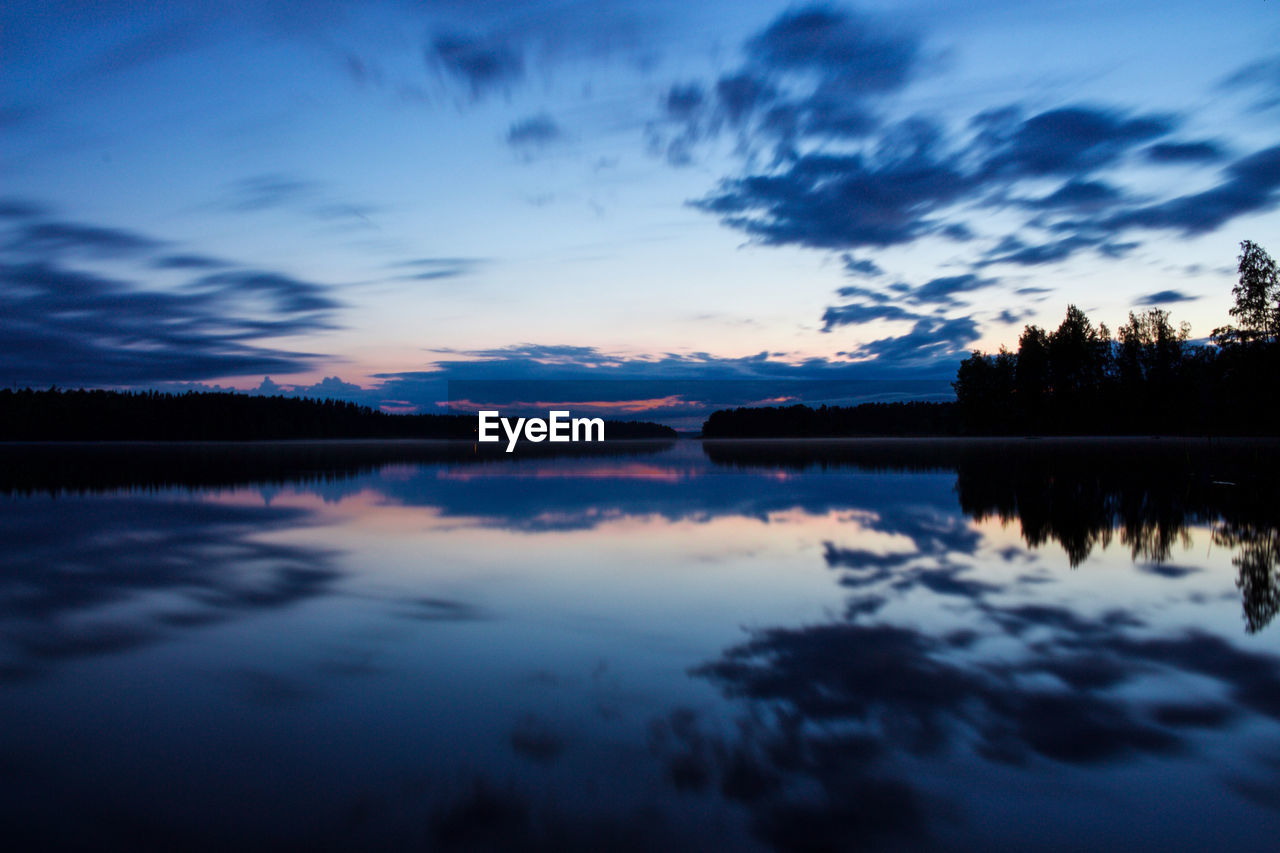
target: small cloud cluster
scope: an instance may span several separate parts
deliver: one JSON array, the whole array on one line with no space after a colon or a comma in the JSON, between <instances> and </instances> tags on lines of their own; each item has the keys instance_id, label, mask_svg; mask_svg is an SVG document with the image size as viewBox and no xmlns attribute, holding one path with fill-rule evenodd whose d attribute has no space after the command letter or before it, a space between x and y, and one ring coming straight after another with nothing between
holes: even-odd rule
<instances>
[{"instance_id":1,"label":"small cloud cluster","mask_svg":"<svg viewBox=\"0 0 1280 853\"><path fill-rule=\"evenodd\" d=\"M740 149L753 155L771 148L776 162L794 155L804 139L853 140L864 138L878 127L877 99L902 89L916 72L922 47L914 34L893 31L875 18L819 6L786 12L744 45L744 63L706 86L694 81L673 86L664 97L661 119L649 125L650 146L676 165L691 163L696 143L729 130L737 135Z\"/></svg>"},{"instance_id":2,"label":"small cloud cluster","mask_svg":"<svg viewBox=\"0 0 1280 853\"><path fill-rule=\"evenodd\" d=\"M510 126L506 138L508 145L522 153L543 149L552 144L563 141L565 134L562 128L548 114L542 113L517 121Z\"/></svg>"},{"instance_id":3,"label":"small cloud cluster","mask_svg":"<svg viewBox=\"0 0 1280 853\"><path fill-rule=\"evenodd\" d=\"M1168 289L1137 296L1134 305L1162 305L1180 302L1193 301L1200 298L1175 289Z\"/></svg>"},{"instance_id":4,"label":"small cloud cluster","mask_svg":"<svg viewBox=\"0 0 1280 853\"><path fill-rule=\"evenodd\" d=\"M822 332L829 332L839 327L875 321L904 321L913 323L911 330L905 334L877 339L842 354L855 359L873 359L910 365L945 363L964 353L981 336L972 317L947 318L940 312L963 305L957 295L997 285L998 279L982 277L972 272L958 275L935 278L917 286L898 281L888 288L894 295L858 286L845 286L836 292L844 298L858 298L862 301L827 308L823 316Z\"/></svg>"},{"instance_id":5,"label":"small cloud cluster","mask_svg":"<svg viewBox=\"0 0 1280 853\"><path fill-rule=\"evenodd\" d=\"M427 47L427 60L435 64L448 75L466 84L473 98L477 99L495 90L499 90L519 81L524 76L525 68L523 58L514 46L499 38L491 38L459 33L447 33L436 36Z\"/></svg>"}]
</instances>

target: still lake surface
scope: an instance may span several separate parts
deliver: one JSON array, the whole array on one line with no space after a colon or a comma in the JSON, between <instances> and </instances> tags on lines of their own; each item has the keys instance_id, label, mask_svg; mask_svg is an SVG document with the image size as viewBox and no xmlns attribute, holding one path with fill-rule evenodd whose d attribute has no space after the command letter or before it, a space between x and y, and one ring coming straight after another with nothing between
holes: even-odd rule
<instances>
[{"instance_id":1,"label":"still lake surface","mask_svg":"<svg viewBox=\"0 0 1280 853\"><path fill-rule=\"evenodd\" d=\"M470 444L395 443L4 448L0 463L0 834L26 848L736 849L1132 849L1275 850L1280 829L1280 562L1279 446L1271 441L846 441L620 443L574 453L477 454Z\"/></svg>"}]
</instances>

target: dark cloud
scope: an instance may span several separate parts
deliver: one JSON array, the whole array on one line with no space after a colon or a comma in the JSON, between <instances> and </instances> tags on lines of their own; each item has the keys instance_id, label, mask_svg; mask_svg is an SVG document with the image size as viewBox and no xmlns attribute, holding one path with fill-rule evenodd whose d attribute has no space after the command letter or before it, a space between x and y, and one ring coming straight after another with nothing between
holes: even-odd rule
<instances>
[{"instance_id":1,"label":"dark cloud","mask_svg":"<svg viewBox=\"0 0 1280 853\"><path fill-rule=\"evenodd\" d=\"M837 99L820 99L815 98L807 101L804 105L803 119L798 129L808 137L844 139L856 139L869 136L880 127L880 118L869 110L843 103Z\"/></svg>"},{"instance_id":2,"label":"dark cloud","mask_svg":"<svg viewBox=\"0 0 1280 853\"><path fill-rule=\"evenodd\" d=\"M994 278L983 278L972 272L959 275L935 278L919 286L897 283L891 286L894 295L860 286L846 286L837 290L839 296L866 300L860 303L829 307L824 311L822 331L829 332L835 327L879 320L908 320L917 322L915 333L923 331L922 323L929 327L938 322L938 317L929 317L903 307L899 302L905 302L915 306L945 308L960 306L962 302L956 298L958 294L995 286L999 281ZM941 334L954 335L960 327L938 328Z\"/></svg>"},{"instance_id":3,"label":"dark cloud","mask_svg":"<svg viewBox=\"0 0 1280 853\"><path fill-rule=\"evenodd\" d=\"M574 404L592 402L604 404L610 417L653 419L695 429L716 408L775 404L780 394L812 405L904 399L949 399L953 366L942 364L900 366L889 363L854 363L842 358L811 358L797 363L784 361L766 352L732 359L701 353L629 357L614 355L592 347L520 345L479 351L444 351L433 361L431 370L378 374L381 386L364 391L360 401L375 405L383 399L404 400L433 411L438 400L484 399L508 404L514 401L555 400ZM641 408L624 408L636 401L649 401Z\"/></svg>"},{"instance_id":4,"label":"dark cloud","mask_svg":"<svg viewBox=\"0 0 1280 853\"><path fill-rule=\"evenodd\" d=\"M706 117L707 94L699 83L682 83L671 86L661 99L661 117L647 126L648 143L650 151L664 157L672 166L686 166L693 162L695 146L705 137L714 134L718 118Z\"/></svg>"},{"instance_id":5,"label":"dark cloud","mask_svg":"<svg viewBox=\"0 0 1280 853\"><path fill-rule=\"evenodd\" d=\"M1148 160L1159 163L1191 163L1214 162L1222 160L1225 154L1218 144L1210 141L1196 141L1194 142L1174 142L1158 143L1147 148L1144 152Z\"/></svg>"},{"instance_id":6,"label":"dark cloud","mask_svg":"<svg viewBox=\"0 0 1280 853\"><path fill-rule=\"evenodd\" d=\"M861 298L870 300L876 303L886 303L892 301L895 297L886 292L858 285L848 285L837 289L837 294L844 298Z\"/></svg>"},{"instance_id":7,"label":"dark cloud","mask_svg":"<svg viewBox=\"0 0 1280 853\"><path fill-rule=\"evenodd\" d=\"M1025 201L1026 206L1035 209L1055 209L1064 208L1088 210L1112 205L1122 197L1120 191L1108 184L1099 181L1073 180L1064 184L1049 195Z\"/></svg>"},{"instance_id":8,"label":"dark cloud","mask_svg":"<svg viewBox=\"0 0 1280 853\"><path fill-rule=\"evenodd\" d=\"M739 135L744 172L723 178L710 193L690 203L765 245L788 245L839 251L907 245L931 235L963 242L974 240L972 210L1018 211L1023 220L995 239L998 246L969 261L973 277L955 276L896 292L910 305L957 306L956 293L979 286L978 270L992 263L1032 266L1063 262L1084 251L1106 258L1121 258L1141 245L1126 235L1135 229L1174 228L1191 234L1212 230L1240 213L1270 209L1280 202L1280 157L1271 149L1241 158L1227 168L1226 179L1215 189L1182 198L1149 202L1109 176L1116 168L1143 161L1204 166L1225 156L1218 142L1169 138L1181 124L1178 116L1096 104L1070 104L1033 112L1015 104L986 109L963 126L924 114L896 122L885 121L887 98L904 89L924 65L920 39L874 19L823 7L787 11L744 44L745 63L716 81L715 109L708 115L701 88L692 85L666 117L685 119L685 134L655 147L675 163L690 163L692 145L728 126ZM823 328L878 319L911 319L909 308L890 308L871 289L841 293L862 303L826 309ZM879 266L845 254L850 274L879 275ZM955 342L967 336L962 324L944 330ZM772 148L772 159L757 155Z\"/></svg>"},{"instance_id":9,"label":"dark cloud","mask_svg":"<svg viewBox=\"0 0 1280 853\"><path fill-rule=\"evenodd\" d=\"M961 132L925 115L891 124L878 117L881 99L904 88L922 65L919 39L893 31L882 22L820 6L784 13L745 45L746 63L717 82L717 116L740 133L749 173L724 178L714 190L691 204L767 245L793 245L833 251L902 245L938 234L963 243L976 237L967 222L955 219L959 208L1009 211L1011 204L1024 210L1024 221L972 264L974 271L993 263L1032 266L1063 262L1086 250L1106 258L1123 257L1141 244L1124 236L1136 229L1174 229L1193 234L1210 231L1241 214L1271 209L1280 203L1280 149L1267 149L1230 163L1219 186L1185 197L1148 202L1096 174L1142 158L1148 162L1206 165L1221 161L1225 151L1213 141L1168 139L1181 122L1176 116L1091 104L1061 106L1028 114L1019 104L996 107L975 115ZM690 86L676 113L690 122L685 134L663 149L672 162L689 163L692 145L715 128L703 118L701 89ZM827 309L823 327L874 319L907 319L868 292L859 294L868 304ZM1271 65L1258 64L1236 74L1231 85L1253 85L1271 76ZM955 305L941 281L936 300L928 289L914 291L914 304ZM880 268L846 256L849 272L874 275ZM772 162L761 169L760 145L775 147ZM853 144L832 151L822 144L833 136ZM1041 188L1047 178L1059 178L1056 188Z\"/></svg>"},{"instance_id":10,"label":"dark cloud","mask_svg":"<svg viewBox=\"0 0 1280 853\"><path fill-rule=\"evenodd\" d=\"M664 109L668 116L677 120L687 120L693 118L701 109L705 102L705 95L700 85L695 83L680 85L675 85L670 88L663 100Z\"/></svg>"},{"instance_id":11,"label":"dark cloud","mask_svg":"<svg viewBox=\"0 0 1280 853\"><path fill-rule=\"evenodd\" d=\"M992 278L984 278L972 273L935 278L917 287L911 288L905 295L906 300L916 305L955 305L960 303L955 298L955 294L982 289L996 285L999 280Z\"/></svg>"},{"instance_id":12,"label":"dark cloud","mask_svg":"<svg viewBox=\"0 0 1280 853\"><path fill-rule=\"evenodd\" d=\"M156 258L152 263L153 267L159 269L214 269L229 266L227 262L209 256L194 254L175 254Z\"/></svg>"},{"instance_id":13,"label":"dark cloud","mask_svg":"<svg viewBox=\"0 0 1280 853\"><path fill-rule=\"evenodd\" d=\"M866 367L837 359L810 358L800 362L789 362L774 358L766 351L742 357L722 357L703 352L689 353L668 353L646 357L628 357L613 355L591 346L518 344L505 347L480 350L434 350L458 358L435 360L435 372L387 375L435 377L439 379L514 380L591 380L607 385L610 381L621 380L620 388L631 382L652 381L656 386L675 381L687 381L705 390L711 390L724 383L761 381L760 391L779 380L840 382L861 380L900 379L919 376L914 373L898 375L890 371L867 372Z\"/></svg>"},{"instance_id":14,"label":"dark cloud","mask_svg":"<svg viewBox=\"0 0 1280 853\"><path fill-rule=\"evenodd\" d=\"M738 125L759 107L777 96L776 90L769 84L746 72L720 78L716 83L715 90L718 106L728 122L733 125Z\"/></svg>"},{"instance_id":15,"label":"dark cloud","mask_svg":"<svg viewBox=\"0 0 1280 853\"><path fill-rule=\"evenodd\" d=\"M885 95L903 88L919 65L919 41L914 34L895 31L884 20L833 8L814 6L784 13L744 45L744 64L719 77L711 87L685 82L672 87L663 103L663 120L684 126L673 139L651 140L651 147L677 166L690 163L695 145L729 127L738 135L739 151L748 154L771 148L775 163L795 157L800 140L853 140L868 137L882 124L876 103Z\"/></svg>"},{"instance_id":16,"label":"dark cloud","mask_svg":"<svg viewBox=\"0 0 1280 853\"><path fill-rule=\"evenodd\" d=\"M1160 116L1131 115L1096 108L1074 107L1043 112L1022 120L1014 108L979 118L980 129L972 141L950 138L942 126L922 118L876 127L876 145L858 153L836 154L809 153L788 158L781 168L722 181L718 189L693 204L767 244L791 244L823 249L893 246L938 233L963 242L974 236L966 223L944 220L956 205L1005 206L1009 190L1023 181L1064 174L1069 179L1050 194L1019 202L1035 212L1073 211L1111 213L1127 201L1120 189L1085 176L1101 167L1114 164L1138 146L1172 130L1173 120ZM1072 235L1001 258L1010 263L1030 264L1061 260L1080 248L1106 244L1101 236ZM1052 221L1029 220L1028 226L1062 227ZM798 120L785 132L803 135L806 131Z\"/></svg>"},{"instance_id":17,"label":"dark cloud","mask_svg":"<svg viewBox=\"0 0 1280 853\"><path fill-rule=\"evenodd\" d=\"M12 232L6 244L7 250L36 255L70 253L78 253L97 256L124 256L141 254L159 248L163 243L136 233L120 229L63 222L36 222L19 228Z\"/></svg>"},{"instance_id":18,"label":"dark cloud","mask_svg":"<svg viewBox=\"0 0 1280 853\"><path fill-rule=\"evenodd\" d=\"M950 239L957 242L966 242L975 238L975 235L968 225L964 223L952 222L941 227L940 233Z\"/></svg>"},{"instance_id":19,"label":"dark cloud","mask_svg":"<svg viewBox=\"0 0 1280 853\"><path fill-rule=\"evenodd\" d=\"M563 361L574 364L585 364L611 360L595 347L587 346L555 345L539 345L524 343L489 349L459 351L448 349L435 350L442 353L455 353L482 359L525 359L539 361Z\"/></svg>"},{"instance_id":20,"label":"dark cloud","mask_svg":"<svg viewBox=\"0 0 1280 853\"><path fill-rule=\"evenodd\" d=\"M720 217L725 224L744 231L770 245L794 244L824 249L846 249L867 246L882 247L907 243L938 229L927 215L963 198L972 188L972 180L935 151L933 130L917 123L904 131L906 145L886 150L875 160L861 154L839 155L809 154L798 158L780 172L723 180L717 190L693 205Z\"/></svg>"},{"instance_id":21,"label":"dark cloud","mask_svg":"<svg viewBox=\"0 0 1280 853\"><path fill-rule=\"evenodd\" d=\"M919 48L916 38L890 32L885 25L868 17L827 7L811 7L783 14L761 33L747 42L746 49L750 63L773 72L803 72L819 75L825 87L855 94L882 93L902 88L908 80L918 58Z\"/></svg>"},{"instance_id":22,"label":"dark cloud","mask_svg":"<svg viewBox=\"0 0 1280 853\"><path fill-rule=\"evenodd\" d=\"M46 214L46 209L38 204L23 199L13 198L0 198L0 219L33 219Z\"/></svg>"},{"instance_id":23,"label":"dark cloud","mask_svg":"<svg viewBox=\"0 0 1280 853\"><path fill-rule=\"evenodd\" d=\"M131 385L271 373L290 373L309 369L318 356L275 349L257 343L275 337L309 333L332 327L331 316L340 307L326 286L267 271L227 271L208 274L177 289L152 289L143 282L92 270L92 261L99 258L137 260L150 269L203 270L228 265L197 254L155 254L168 244L141 234L89 225L40 222L14 225L0 237L0 329L0 370L10 383L20 385ZM69 254L79 261L74 269L64 261Z\"/></svg>"},{"instance_id":24,"label":"dark cloud","mask_svg":"<svg viewBox=\"0 0 1280 853\"><path fill-rule=\"evenodd\" d=\"M983 167L986 173L1012 176L1081 175L1114 162L1134 147L1171 132L1175 125L1168 116L1127 116L1119 112L1093 107L1068 107L1042 112L1021 122L1005 137L996 134L992 151Z\"/></svg>"},{"instance_id":25,"label":"dark cloud","mask_svg":"<svg viewBox=\"0 0 1280 853\"><path fill-rule=\"evenodd\" d=\"M0 303L3 307L5 334L0 342L0 370L17 385L126 385L271 373L291 373L309 369L315 356L266 348L250 343L259 339L312 332L328 326L323 313L245 316L235 297L239 291L234 285L197 293L148 290L135 284L46 263L0 265ZM301 298L303 304L319 304L314 297L267 293L284 305Z\"/></svg>"},{"instance_id":26,"label":"dark cloud","mask_svg":"<svg viewBox=\"0 0 1280 853\"><path fill-rule=\"evenodd\" d=\"M857 324L879 320L920 320L922 315L908 311L897 305L887 304L851 304L849 305L828 307L823 314L823 324L822 331L828 332L837 327L846 325Z\"/></svg>"},{"instance_id":27,"label":"dark cloud","mask_svg":"<svg viewBox=\"0 0 1280 853\"><path fill-rule=\"evenodd\" d=\"M908 365L922 365L941 362L949 364L966 353L969 345L981 337L973 318L967 316L948 319L933 317L925 317L918 320L912 330L904 335L881 338L858 347L850 354L860 358L875 358L878 362Z\"/></svg>"},{"instance_id":28,"label":"dark cloud","mask_svg":"<svg viewBox=\"0 0 1280 853\"><path fill-rule=\"evenodd\" d=\"M564 135L563 131L557 123L547 114L539 114L513 123L509 128L506 139L509 145L516 148L542 147L562 139Z\"/></svg>"},{"instance_id":29,"label":"dark cloud","mask_svg":"<svg viewBox=\"0 0 1280 853\"><path fill-rule=\"evenodd\" d=\"M1085 249L1098 247L1102 241L1100 237L1076 234L1056 240L1036 245L1028 245L1018 238L1013 236L1007 237L984 257L980 265L1004 263L1026 266L1032 266L1060 262Z\"/></svg>"},{"instance_id":30,"label":"dark cloud","mask_svg":"<svg viewBox=\"0 0 1280 853\"><path fill-rule=\"evenodd\" d=\"M1169 289L1138 296L1134 301L1134 305L1155 305L1191 301L1195 301L1201 297L1185 293L1177 290Z\"/></svg>"},{"instance_id":31,"label":"dark cloud","mask_svg":"<svg viewBox=\"0 0 1280 853\"><path fill-rule=\"evenodd\" d=\"M443 69L446 73L467 84L473 97L478 98L493 91L508 87L524 77L524 59L515 46L498 39L489 39L463 34L442 34L434 38L427 49L427 60Z\"/></svg>"},{"instance_id":32,"label":"dark cloud","mask_svg":"<svg viewBox=\"0 0 1280 853\"><path fill-rule=\"evenodd\" d=\"M237 271L206 275L189 286L195 292L212 294L230 304L246 305L257 299L266 303L267 313L291 315L328 312L340 307L340 303L331 297L326 286L299 280L275 273L256 271Z\"/></svg>"},{"instance_id":33,"label":"dark cloud","mask_svg":"<svg viewBox=\"0 0 1280 853\"><path fill-rule=\"evenodd\" d=\"M1227 168L1225 179L1215 187L1205 191L1146 206L1121 211L1100 223L1102 228L1114 231L1130 228L1171 229L1190 235L1208 233L1239 216L1274 208L1280 199L1280 145L1239 158Z\"/></svg>"},{"instance_id":34,"label":"dark cloud","mask_svg":"<svg viewBox=\"0 0 1280 853\"><path fill-rule=\"evenodd\" d=\"M842 260L846 271L852 274L873 277L877 277L883 275L884 271L872 260L864 258L860 259L855 257L851 254L844 254Z\"/></svg>"}]
</instances>

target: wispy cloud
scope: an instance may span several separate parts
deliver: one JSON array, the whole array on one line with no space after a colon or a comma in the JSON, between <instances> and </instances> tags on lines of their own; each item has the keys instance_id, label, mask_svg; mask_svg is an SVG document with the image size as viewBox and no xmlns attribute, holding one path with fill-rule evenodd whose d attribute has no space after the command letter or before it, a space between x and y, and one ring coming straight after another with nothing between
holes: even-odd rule
<instances>
[{"instance_id":1,"label":"wispy cloud","mask_svg":"<svg viewBox=\"0 0 1280 853\"><path fill-rule=\"evenodd\" d=\"M8 382L19 385L131 385L271 373L286 374L310 369L321 356L273 348L264 342L279 337L313 333L331 328L340 303L325 285L293 278L278 272L240 268L199 254L165 253L171 244L133 231L29 218L11 223L0 240L0 371ZM149 281L147 271L159 268L171 272L198 272L202 275L177 287L162 288ZM136 277L93 269L97 261L127 261L137 264Z\"/></svg>"}]
</instances>

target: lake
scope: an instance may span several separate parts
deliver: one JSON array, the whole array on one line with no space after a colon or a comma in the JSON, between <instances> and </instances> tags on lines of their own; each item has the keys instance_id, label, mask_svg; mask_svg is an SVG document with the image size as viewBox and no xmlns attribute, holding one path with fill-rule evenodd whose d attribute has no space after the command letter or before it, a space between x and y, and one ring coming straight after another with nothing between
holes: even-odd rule
<instances>
[{"instance_id":1,"label":"lake","mask_svg":"<svg viewBox=\"0 0 1280 853\"><path fill-rule=\"evenodd\" d=\"M292 443L273 445L10 446L0 450L0 828L19 848L823 850L869 849L1273 849L1280 830L1280 545L1280 445L1272 441L1090 441L826 441L613 443L559 454L524 445L508 456L461 443Z\"/></svg>"}]
</instances>

